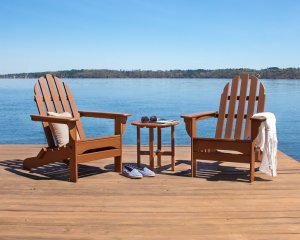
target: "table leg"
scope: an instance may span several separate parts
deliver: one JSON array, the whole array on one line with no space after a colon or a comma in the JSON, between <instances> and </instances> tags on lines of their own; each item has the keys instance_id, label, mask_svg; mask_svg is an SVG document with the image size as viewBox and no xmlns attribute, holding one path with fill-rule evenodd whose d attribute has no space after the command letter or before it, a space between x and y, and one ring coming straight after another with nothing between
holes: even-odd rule
<instances>
[{"instance_id":1,"label":"table leg","mask_svg":"<svg viewBox=\"0 0 300 240\"><path fill-rule=\"evenodd\" d=\"M171 154L172 167L172 171L175 171L175 127L173 126L171 126L171 152L172 156Z\"/></svg>"},{"instance_id":2,"label":"table leg","mask_svg":"<svg viewBox=\"0 0 300 240\"><path fill-rule=\"evenodd\" d=\"M161 167L161 154L162 144L161 133L161 129L159 126L157 129L157 163L158 167Z\"/></svg>"},{"instance_id":3,"label":"table leg","mask_svg":"<svg viewBox=\"0 0 300 240\"><path fill-rule=\"evenodd\" d=\"M154 167L154 128L150 127L149 130L149 143L150 159L150 167L153 171Z\"/></svg>"},{"instance_id":4,"label":"table leg","mask_svg":"<svg viewBox=\"0 0 300 240\"><path fill-rule=\"evenodd\" d=\"M140 135L140 127L137 126L137 163L138 167L140 167L141 161L141 157L140 152L141 148Z\"/></svg>"}]
</instances>

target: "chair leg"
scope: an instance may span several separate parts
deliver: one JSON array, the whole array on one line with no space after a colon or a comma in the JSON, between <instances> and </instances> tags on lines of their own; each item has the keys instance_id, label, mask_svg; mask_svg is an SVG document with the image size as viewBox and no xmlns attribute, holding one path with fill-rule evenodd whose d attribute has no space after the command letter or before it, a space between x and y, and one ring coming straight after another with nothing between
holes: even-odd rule
<instances>
[{"instance_id":1,"label":"chair leg","mask_svg":"<svg viewBox=\"0 0 300 240\"><path fill-rule=\"evenodd\" d=\"M71 158L69 162L70 172L70 181L73 182L77 182L78 178L78 165L76 159L76 157L72 157L74 158Z\"/></svg>"},{"instance_id":2,"label":"chair leg","mask_svg":"<svg viewBox=\"0 0 300 240\"><path fill-rule=\"evenodd\" d=\"M117 172L122 173L122 156L116 156L118 157L114 157L114 171Z\"/></svg>"},{"instance_id":3,"label":"chair leg","mask_svg":"<svg viewBox=\"0 0 300 240\"><path fill-rule=\"evenodd\" d=\"M29 157L31 158L26 158L23 162L23 169L26 170L30 171L32 169L30 168L34 168L30 165L36 161L38 161L38 158L36 157Z\"/></svg>"},{"instance_id":4,"label":"chair leg","mask_svg":"<svg viewBox=\"0 0 300 240\"><path fill-rule=\"evenodd\" d=\"M251 184L254 180L255 168L255 154L256 156L254 148L252 147L251 153L250 166L250 177L249 181Z\"/></svg>"},{"instance_id":5,"label":"chair leg","mask_svg":"<svg viewBox=\"0 0 300 240\"><path fill-rule=\"evenodd\" d=\"M36 157L34 157L26 158L23 162L23 169L28 170L32 170L30 169L35 168L52 163L61 161L63 159L68 159L70 154L69 155L69 150L68 148L60 150L55 150L43 148L43 150L42 148Z\"/></svg>"},{"instance_id":6,"label":"chair leg","mask_svg":"<svg viewBox=\"0 0 300 240\"><path fill-rule=\"evenodd\" d=\"M197 162L195 158L192 158L192 177L196 177L197 169Z\"/></svg>"}]
</instances>

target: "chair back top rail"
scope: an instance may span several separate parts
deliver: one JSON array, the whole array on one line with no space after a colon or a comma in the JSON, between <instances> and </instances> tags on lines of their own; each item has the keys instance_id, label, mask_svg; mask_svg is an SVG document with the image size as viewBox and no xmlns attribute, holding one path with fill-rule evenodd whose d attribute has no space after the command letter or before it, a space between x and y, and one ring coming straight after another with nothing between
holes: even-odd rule
<instances>
[{"instance_id":1,"label":"chair back top rail","mask_svg":"<svg viewBox=\"0 0 300 240\"><path fill-rule=\"evenodd\" d=\"M216 138L235 139L249 139L251 132L251 121L250 119L254 113L263 112L265 105L265 89L262 83L259 83L257 77L253 76L249 77L249 74L243 74L241 78L238 76L233 79L231 83L227 83L224 88L220 101L217 124L215 136Z\"/></svg>"}]
</instances>

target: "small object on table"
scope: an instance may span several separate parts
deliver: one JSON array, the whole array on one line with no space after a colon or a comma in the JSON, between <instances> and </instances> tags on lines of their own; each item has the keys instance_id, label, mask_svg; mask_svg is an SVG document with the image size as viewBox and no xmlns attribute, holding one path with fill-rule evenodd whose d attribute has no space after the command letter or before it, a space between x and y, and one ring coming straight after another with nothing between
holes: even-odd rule
<instances>
[{"instance_id":1,"label":"small object on table","mask_svg":"<svg viewBox=\"0 0 300 240\"><path fill-rule=\"evenodd\" d=\"M141 116L141 121L142 123L149 122L149 118L147 116L143 116L142 118Z\"/></svg>"},{"instance_id":2,"label":"small object on table","mask_svg":"<svg viewBox=\"0 0 300 240\"><path fill-rule=\"evenodd\" d=\"M179 121L173 120L164 120L166 121L161 123L154 121L156 122L151 122L134 121L130 124L137 127L137 163L139 167L141 163L141 155L149 155L150 165L150 167L153 171L154 167L154 156L156 153L157 157L157 164L160 168L161 166L161 156L164 155L171 156L172 166L172 171L176 170L175 169L175 126L179 124ZM162 151L162 142L161 129L164 128L169 128L167 127L171 127L171 151ZM149 151L141 151L140 129L145 127L149 129ZM157 149L155 152L154 149L154 128L157 128Z\"/></svg>"},{"instance_id":3,"label":"small object on table","mask_svg":"<svg viewBox=\"0 0 300 240\"><path fill-rule=\"evenodd\" d=\"M155 116L151 116L150 118L150 122L156 122L157 121L157 117Z\"/></svg>"}]
</instances>

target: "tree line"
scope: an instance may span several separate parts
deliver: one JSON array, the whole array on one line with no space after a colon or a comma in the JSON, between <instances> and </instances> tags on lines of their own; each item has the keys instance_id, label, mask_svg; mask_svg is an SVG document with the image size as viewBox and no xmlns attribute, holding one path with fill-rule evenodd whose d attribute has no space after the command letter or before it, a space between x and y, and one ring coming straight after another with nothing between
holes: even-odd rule
<instances>
[{"instance_id":1,"label":"tree line","mask_svg":"<svg viewBox=\"0 0 300 240\"><path fill-rule=\"evenodd\" d=\"M158 70L154 71L150 70L119 70L97 69L66 70L62 71L36 72L26 73L10 74L6 74L0 75L0 78L37 78L47 73L50 73L58 77L63 78L231 78L244 72L257 75L263 79L300 79L300 68L282 68L272 67L268 68L259 70L245 68L231 69L224 69L208 70L204 69L186 70Z\"/></svg>"}]
</instances>

